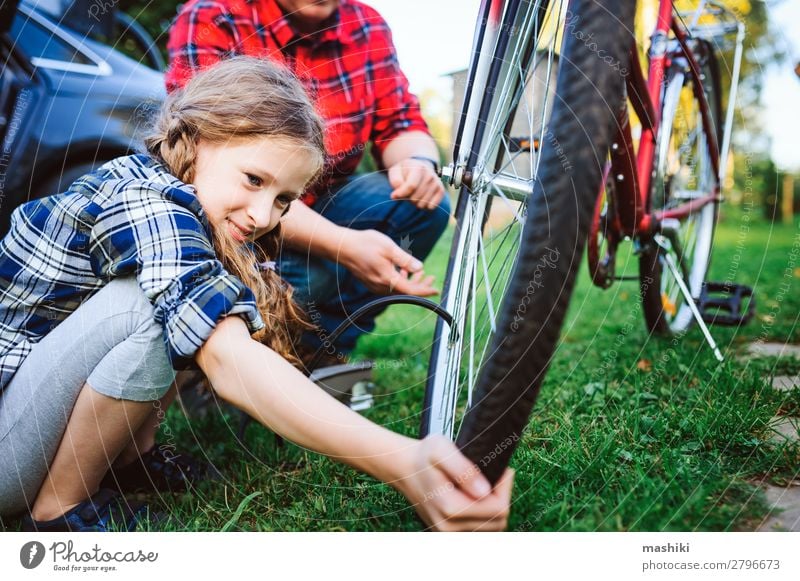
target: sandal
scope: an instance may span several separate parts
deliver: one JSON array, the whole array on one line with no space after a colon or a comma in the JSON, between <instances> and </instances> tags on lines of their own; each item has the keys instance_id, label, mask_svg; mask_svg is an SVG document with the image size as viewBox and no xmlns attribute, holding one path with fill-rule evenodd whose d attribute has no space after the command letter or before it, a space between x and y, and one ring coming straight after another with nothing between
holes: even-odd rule
<instances>
[{"instance_id":1,"label":"sandal","mask_svg":"<svg viewBox=\"0 0 800 581\"><path fill-rule=\"evenodd\" d=\"M89 532L134 531L139 525L148 521L152 524L161 521L160 515L149 512L148 506L141 502L129 502L120 494L113 490L101 488L97 493L59 517L45 521L35 521L29 513L22 520L22 532Z\"/></svg>"},{"instance_id":2,"label":"sandal","mask_svg":"<svg viewBox=\"0 0 800 581\"><path fill-rule=\"evenodd\" d=\"M170 446L158 444L150 450L142 454L140 458L125 466L110 469L101 482L101 487L111 488L124 493L145 492L181 492L205 479L215 479L219 475L211 465L197 460L185 453L175 453Z\"/></svg>"}]
</instances>

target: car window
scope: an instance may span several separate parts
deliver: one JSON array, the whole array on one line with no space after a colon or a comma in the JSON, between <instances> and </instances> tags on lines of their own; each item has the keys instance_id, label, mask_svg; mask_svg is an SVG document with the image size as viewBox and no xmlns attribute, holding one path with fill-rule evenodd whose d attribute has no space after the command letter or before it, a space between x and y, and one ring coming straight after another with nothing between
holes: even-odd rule
<instances>
[{"instance_id":1,"label":"car window","mask_svg":"<svg viewBox=\"0 0 800 581\"><path fill-rule=\"evenodd\" d=\"M53 60L77 64L94 65L95 63L71 45L22 13L17 13L12 23L11 36L17 48L23 52L27 57Z\"/></svg>"},{"instance_id":2,"label":"car window","mask_svg":"<svg viewBox=\"0 0 800 581\"><path fill-rule=\"evenodd\" d=\"M115 23L114 32L115 38L110 38L98 32L93 31L87 35L90 39L108 46L112 46L116 50L139 63L145 65L155 68L149 63L146 50L138 40L129 31L122 28L119 24Z\"/></svg>"}]
</instances>

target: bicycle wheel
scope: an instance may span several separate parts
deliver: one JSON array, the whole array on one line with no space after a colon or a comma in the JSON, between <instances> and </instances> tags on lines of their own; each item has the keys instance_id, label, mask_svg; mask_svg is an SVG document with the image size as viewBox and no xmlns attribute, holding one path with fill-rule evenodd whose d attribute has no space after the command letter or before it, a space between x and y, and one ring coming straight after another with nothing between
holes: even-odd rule
<instances>
[{"instance_id":1,"label":"bicycle wheel","mask_svg":"<svg viewBox=\"0 0 800 581\"><path fill-rule=\"evenodd\" d=\"M663 95L662 118L657 143L651 210L664 212L719 191L718 176L712 165L709 149L709 136L703 126L700 103L695 93L695 77L691 75L683 59L677 58L673 67L668 73ZM651 332L667 335L684 331L692 324L693 316L674 276L665 263L666 250L651 243L640 256L640 285L646 324ZM669 242L669 250L680 270L692 297L699 297L709 266L719 202L714 200L684 218L667 218L662 220L661 236ZM719 76L713 49L707 42L698 42L696 55L704 94L707 101L716 144L720 144L718 123L720 112Z\"/></svg>"},{"instance_id":2,"label":"bicycle wheel","mask_svg":"<svg viewBox=\"0 0 800 581\"><path fill-rule=\"evenodd\" d=\"M434 432L453 438L464 409L471 404L471 394L496 325L500 302L506 291L519 248L526 214L527 197L502 186L510 180L529 189L536 169L555 93L555 77L558 64L556 33L567 3L551 0L497 2L484 1L474 48L474 55L454 158L473 178L461 189L455 212L457 224L441 303L455 317L452 327L440 321L436 328L429 369L421 431L422 437Z\"/></svg>"},{"instance_id":3,"label":"bicycle wheel","mask_svg":"<svg viewBox=\"0 0 800 581\"><path fill-rule=\"evenodd\" d=\"M467 409L456 441L462 452L478 466L491 482L497 482L521 438L558 339L583 251L617 113L622 102L628 50L632 44L633 0L577 0L572 2L563 22L564 35L554 104L527 205L527 214L515 266L497 320L496 329L481 365L471 404Z\"/></svg>"}]
</instances>

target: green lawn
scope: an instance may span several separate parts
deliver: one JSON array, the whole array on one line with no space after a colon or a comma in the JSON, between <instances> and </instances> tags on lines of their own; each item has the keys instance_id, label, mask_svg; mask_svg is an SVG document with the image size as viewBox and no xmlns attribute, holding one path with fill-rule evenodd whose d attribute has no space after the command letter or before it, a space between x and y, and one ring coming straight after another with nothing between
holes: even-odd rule
<instances>
[{"instance_id":1,"label":"green lawn","mask_svg":"<svg viewBox=\"0 0 800 581\"><path fill-rule=\"evenodd\" d=\"M714 328L714 334L727 356L726 364L717 365L696 328L680 341L648 338L643 326L637 284L626 281L604 292L590 285L584 264L559 351L544 385L533 418L513 461L517 472L510 529L515 530L579 531L610 530L741 530L753 525L765 512L764 498L753 482L765 478L779 484L797 475L800 464L799 446L770 444L770 421L777 415L800 415L800 394L777 393L768 386L771 374L800 373L799 361L764 359L743 363L734 359L746 343L758 338L799 343L797 324L800 309L800 237L797 228L770 225L751 215L728 209L718 232L711 279L731 278L756 287L760 316L744 329ZM420 530L421 525L402 497L387 486L337 463L289 444L277 448L273 436L258 425L250 425L243 443L235 439L237 417L223 412L200 422L188 422L176 408L169 412L169 435L179 447L212 459L224 473L226 481L203 484L197 493L151 499L155 508L170 512L192 530ZM415 307L397 306L382 316L375 334L362 340L357 355L378 360L376 406L366 413L370 418L410 435L417 430L434 316ZM433 272L444 272L450 239L443 239L427 266Z\"/></svg>"}]
</instances>

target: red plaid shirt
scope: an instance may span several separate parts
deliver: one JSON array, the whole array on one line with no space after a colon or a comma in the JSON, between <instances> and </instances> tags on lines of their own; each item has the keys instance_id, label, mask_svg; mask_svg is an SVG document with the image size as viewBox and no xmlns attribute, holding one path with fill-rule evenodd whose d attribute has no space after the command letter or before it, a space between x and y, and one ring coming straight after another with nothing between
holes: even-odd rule
<instances>
[{"instance_id":1,"label":"red plaid shirt","mask_svg":"<svg viewBox=\"0 0 800 581\"><path fill-rule=\"evenodd\" d=\"M168 44L170 67L166 75L167 91L183 86L194 72L231 55L244 54L273 58L288 65L301 79L317 103L318 109L326 121L326 148L328 156L328 179L317 191L355 172L368 142L373 142L373 152L379 164L384 150L393 138L406 131L429 131L420 113L418 99L408 91L408 81L400 69L388 25L374 9L354 0L342 0L329 26L312 35L306 35L295 29L274 0L190 0L181 9L171 29ZM306 203L313 203L316 196L305 196Z\"/></svg>"}]
</instances>

